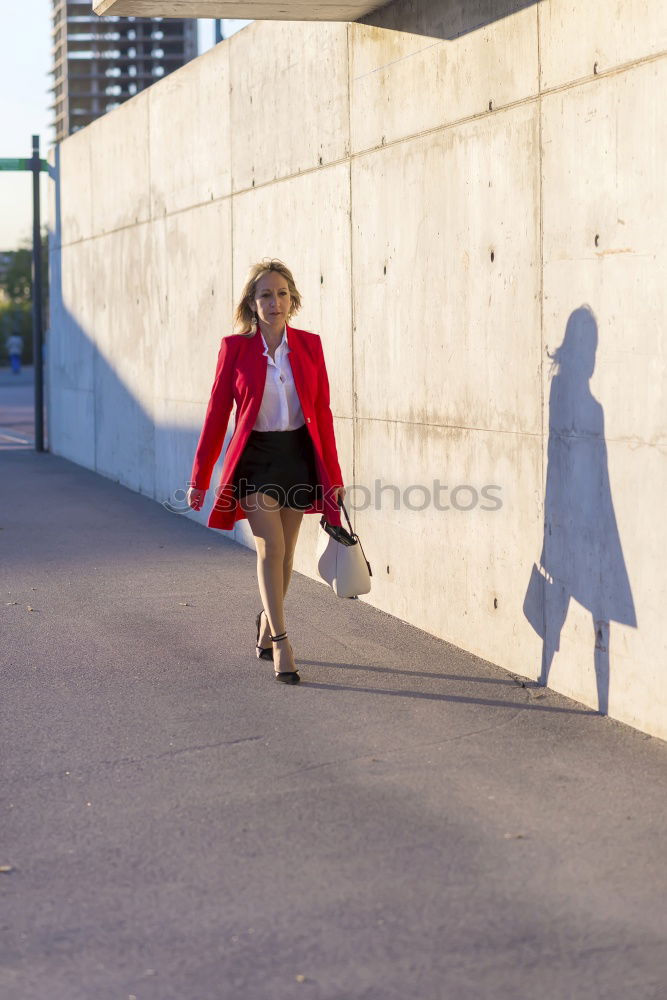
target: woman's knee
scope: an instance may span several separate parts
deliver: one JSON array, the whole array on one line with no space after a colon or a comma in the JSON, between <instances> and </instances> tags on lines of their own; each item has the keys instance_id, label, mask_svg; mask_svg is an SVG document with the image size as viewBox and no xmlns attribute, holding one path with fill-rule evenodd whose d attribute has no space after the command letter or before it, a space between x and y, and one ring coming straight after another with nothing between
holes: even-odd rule
<instances>
[{"instance_id":1,"label":"woman's knee","mask_svg":"<svg viewBox=\"0 0 667 1000\"><path fill-rule=\"evenodd\" d=\"M275 537L272 535L268 537L264 536L255 538L255 542L258 555L263 561L268 561L283 562L285 557L285 551L284 540L280 537Z\"/></svg>"}]
</instances>

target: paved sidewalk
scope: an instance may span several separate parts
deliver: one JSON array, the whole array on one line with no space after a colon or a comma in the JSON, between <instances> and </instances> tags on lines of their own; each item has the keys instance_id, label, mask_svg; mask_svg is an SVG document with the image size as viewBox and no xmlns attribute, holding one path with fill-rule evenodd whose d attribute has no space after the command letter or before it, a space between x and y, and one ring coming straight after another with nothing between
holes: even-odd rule
<instances>
[{"instance_id":1,"label":"paved sidewalk","mask_svg":"<svg viewBox=\"0 0 667 1000\"><path fill-rule=\"evenodd\" d=\"M339 601L323 586L295 573L287 600L289 631L305 683L293 689L275 684L268 665L254 658L254 619L258 604L253 553L127 489L48 453L0 451L0 588L2 595L2 830L0 846L2 909L0 996L4 1000L538 1000L658 1000L667 996L667 746L552 693L524 686L501 670L357 601Z\"/></svg>"}]
</instances>

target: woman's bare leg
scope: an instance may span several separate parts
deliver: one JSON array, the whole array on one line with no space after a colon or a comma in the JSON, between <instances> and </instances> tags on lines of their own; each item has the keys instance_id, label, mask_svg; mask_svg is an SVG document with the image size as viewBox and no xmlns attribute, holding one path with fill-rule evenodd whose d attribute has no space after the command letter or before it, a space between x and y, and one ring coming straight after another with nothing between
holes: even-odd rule
<instances>
[{"instance_id":1,"label":"woman's bare leg","mask_svg":"<svg viewBox=\"0 0 667 1000\"><path fill-rule=\"evenodd\" d=\"M257 554L257 572L259 589L271 634L276 635L286 632L284 610L285 555L286 551L284 530L280 507L275 499L263 493L248 494L241 502L254 536ZM274 653L274 667L276 671L285 672L297 669L289 639L273 643ZM260 644L269 639L263 640L260 635Z\"/></svg>"},{"instance_id":2,"label":"woman's bare leg","mask_svg":"<svg viewBox=\"0 0 667 1000\"><path fill-rule=\"evenodd\" d=\"M303 517L303 511L299 511L288 508L281 508L280 513L283 528L284 546L283 575L283 599L286 595L292 574L294 554ZM271 632L267 617L263 615L260 622L260 628L259 645L265 648L270 647L270 636Z\"/></svg>"},{"instance_id":3,"label":"woman's bare leg","mask_svg":"<svg viewBox=\"0 0 667 1000\"><path fill-rule=\"evenodd\" d=\"M284 580L283 581L283 595L285 596L287 592L292 574L294 554L303 517L303 512L286 507L281 509L280 514L283 526L284 544L285 549L283 567Z\"/></svg>"}]
</instances>

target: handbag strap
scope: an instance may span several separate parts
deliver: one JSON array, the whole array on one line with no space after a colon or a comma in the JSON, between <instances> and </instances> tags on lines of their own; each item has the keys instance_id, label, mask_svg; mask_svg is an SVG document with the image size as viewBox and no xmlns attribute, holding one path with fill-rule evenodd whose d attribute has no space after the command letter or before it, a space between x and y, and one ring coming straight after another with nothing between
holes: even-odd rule
<instances>
[{"instance_id":1,"label":"handbag strap","mask_svg":"<svg viewBox=\"0 0 667 1000\"><path fill-rule=\"evenodd\" d=\"M338 500L339 506L342 507L344 513L350 530L350 534L359 546L369 571L369 575L372 576L372 572L370 564L366 557L359 537L355 532L350 521L347 511L343 502L339 497Z\"/></svg>"},{"instance_id":2,"label":"handbag strap","mask_svg":"<svg viewBox=\"0 0 667 1000\"><path fill-rule=\"evenodd\" d=\"M340 507L342 508L346 518L349 528L350 532L355 538L357 537L354 531L351 523L346 509L344 503L342 499L338 498L338 502Z\"/></svg>"}]
</instances>

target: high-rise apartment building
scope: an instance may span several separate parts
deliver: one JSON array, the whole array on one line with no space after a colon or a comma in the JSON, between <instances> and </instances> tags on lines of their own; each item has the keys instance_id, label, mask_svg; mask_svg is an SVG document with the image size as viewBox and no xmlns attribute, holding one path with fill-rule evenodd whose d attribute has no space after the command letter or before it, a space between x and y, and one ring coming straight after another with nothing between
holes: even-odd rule
<instances>
[{"instance_id":1,"label":"high-rise apartment building","mask_svg":"<svg viewBox=\"0 0 667 1000\"><path fill-rule=\"evenodd\" d=\"M197 55L197 21L192 19L125 17L99 17L93 14L90 3L68 2L64 0L53 0L53 77L55 141L59 141L119 105L163 76L178 68Z\"/></svg>"}]
</instances>

